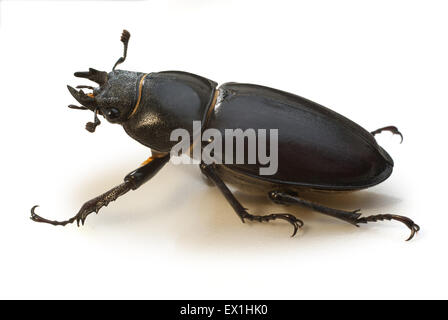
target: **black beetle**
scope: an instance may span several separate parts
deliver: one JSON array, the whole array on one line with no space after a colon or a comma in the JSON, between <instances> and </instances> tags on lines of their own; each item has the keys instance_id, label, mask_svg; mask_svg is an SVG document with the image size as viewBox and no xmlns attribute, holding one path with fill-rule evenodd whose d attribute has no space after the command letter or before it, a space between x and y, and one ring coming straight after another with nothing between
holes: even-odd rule
<instances>
[{"instance_id":1,"label":"black beetle","mask_svg":"<svg viewBox=\"0 0 448 320\"><path fill-rule=\"evenodd\" d=\"M270 88L251 84L227 83L217 87L216 83L206 78L185 72L173 71L146 73L116 70L116 66L125 61L130 34L124 29L121 39L124 45L124 54L116 63L110 73L91 69L87 72L75 72L76 77L86 78L99 84L96 88L88 86L77 86L93 90L89 95L68 86L69 91L82 106L69 105L71 108L94 111L94 121L87 124L86 129L93 132L100 123L98 115L105 117L109 122L121 124L130 136L152 150L152 156L139 167L124 178L124 183L85 203L74 217L65 221L52 221L38 216L35 212L36 205L31 210L32 221L61 225L75 222L84 224L86 217L130 190L135 190L154 176L170 160L170 151L175 143L170 140L170 133L177 128L183 128L191 132L191 121L201 121L202 129L213 128L223 133L227 128L239 128L243 130L250 128L278 129L278 171L272 175L259 175L261 163L219 164L200 164L201 171L222 193L243 222L247 220L260 222L278 219L286 220L294 226L293 237L304 222L289 214L251 215L239 202L224 182L248 186L252 189L262 190L277 204L297 204L348 222L354 225L381 220L396 220L405 224L411 231L410 240L420 227L407 217L389 214L384 214L361 217L359 210L347 211L331 208L302 199L298 196L302 189L313 189L323 191L352 191L371 187L385 180L391 175L394 163L388 153L377 144L373 136L385 130L401 135L396 127L390 126L369 132L357 124L337 113L302 97Z\"/></svg>"}]
</instances>

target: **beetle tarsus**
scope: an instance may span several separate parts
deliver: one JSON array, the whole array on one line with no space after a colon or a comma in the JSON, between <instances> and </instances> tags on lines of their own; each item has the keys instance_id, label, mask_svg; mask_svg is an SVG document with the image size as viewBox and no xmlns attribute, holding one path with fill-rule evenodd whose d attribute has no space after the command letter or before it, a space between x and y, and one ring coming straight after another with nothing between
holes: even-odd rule
<instances>
[{"instance_id":1,"label":"beetle tarsus","mask_svg":"<svg viewBox=\"0 0 448 320\"><path fill-rule=\"evenodd\" d=\"M280 214L258 215L254 215L250 214L246 211L244 215L240 215L242 220L247 219L251 221L264 222L268 222L273 220L280 219L284 220L288 222L292 225L294 229L292 234L291 237L295 236L299 228L302 228L304 225L303 221L299 219L293 215L289 214Z\"/></svg>"},{"instance_id":2,"label":"beetle tarsus","mask_svg":"<svg viewBox=\"0 0 448 320\"><path fill-rule=\"evenodd\" d=\"M35 213L35 209L39 206L37 205L36 205L32 207L31 211L31 215L30 219L34 221L34 222L45 223L57 226L57 225L64 226L68 224L72 223L76 220L75 219L74 217L68 220L64 221L54 221L46 219L40 216Z\"/></svg>"},{"instance_id":3,"label":"beetle tarsus","mask_svg":"<svg viewBox=\"0 0 448 320\"><path fill-rule=\"evenodd\" d=\"M394 126L386 126L373 131L370 133L374 136L384 131L388 131L395 135L399 135L401 139L400 143L404 142L403 141L403 137L402 133L398 130L398 128Z\"/></svg>"},{"instance_id":4,"label":"beetle tarsus","mask_svg":"<svg viewBox=\"0 0 448 320\"><path fill-rule=\"evenodd\" d=\"M45 223L57 226L63 226L76 222L78 227L84 224L88 215L94 212L97 213L102 207L107 206L110 202L115 200L119 197L132 189L132 185L131 182L127 181L101 195L86 202L81 208L75 216L67 220L63 221L54 221L43 218L35 213L35 209L39 206L32 207L31 212L31 220L36 222Z\"/></svg>"},{"instance_id":5,"label":"beetle tarsus","mask_svg":"<svg viewBox=\"0 0 448 320\"><path fill-rule=\"evenodd\" d=\"M356 220L356 224L361 223L375 222L380 221L387 220L391 221L392 220L398 221L406 225L411 231L411 233L409 237L406 241L407 241L411 240L414 236L420 229L420 227L416 224L410 218L398 215L388 214L380 214L378 215L374 215L365 217L361 217Z\"/></svg>"}]
</instances>

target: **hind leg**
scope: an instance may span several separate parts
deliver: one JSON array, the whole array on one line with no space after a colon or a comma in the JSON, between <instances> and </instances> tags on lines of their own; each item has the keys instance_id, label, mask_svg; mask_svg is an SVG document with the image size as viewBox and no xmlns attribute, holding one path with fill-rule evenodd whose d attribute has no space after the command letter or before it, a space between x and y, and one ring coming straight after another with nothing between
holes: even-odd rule
<instances>
[{"instance_id":1,"label":"hind leg","mask_svg":"<svg viewBox=\"0 0 448 320\"><path fill-rule=\"evenodd\" d=\"M361 223L376 222L382 220L393 220L401 222L407 226L411 230L411 234L407 241L411 240L420 229L420 227L407 217L390 214L385 214L373 215L365 217L361 217L360 209L352 211L347 211L331 208L302 199L298 197L297 193L290 191L270 191L269 196L273 202L280 204L297 204L314 210L321 213L343 220L357 226Z\"/></svg>"}]
</instances>

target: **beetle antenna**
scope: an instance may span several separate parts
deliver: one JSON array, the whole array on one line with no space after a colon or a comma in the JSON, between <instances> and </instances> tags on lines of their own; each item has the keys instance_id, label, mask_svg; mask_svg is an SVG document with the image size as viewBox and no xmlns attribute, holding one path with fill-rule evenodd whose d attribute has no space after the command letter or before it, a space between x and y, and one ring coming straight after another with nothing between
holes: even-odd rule
<instances>
[{"instance_id":1,"label":"beetle antenna","mask_svg":"<svg viewBox=\"0 0 448 320\"><path fill-rule=\"evenodd\" d=\"M98 108L96 108L94 112L94 122L90 122L86 123L86 130L92 133L95 132L96 127L101 124L101 122L98 117Z\"/></svg>"},{"instance_id":2,"label":"beetle antenna","mask_svg":"<svg viewBox=\"0 0 448 320\"><path fill-rule=\"evenodd\" d=\"M124 46L124 51L123 56L118 59L113 68L112 71L114 71L117 66L125 61L127 56L127 50L130 37L130 33L126 30L123 30L121 37L121 42L123 42Z\"/></svg>"}]
</instances>

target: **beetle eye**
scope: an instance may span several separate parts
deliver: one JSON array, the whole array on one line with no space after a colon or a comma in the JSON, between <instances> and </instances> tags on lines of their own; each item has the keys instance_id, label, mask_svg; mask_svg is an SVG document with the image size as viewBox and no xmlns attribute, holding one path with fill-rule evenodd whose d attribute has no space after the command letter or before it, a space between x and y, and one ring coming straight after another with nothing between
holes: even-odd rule
<instances>
[{"instance_id":1,"label":"beetle eye","mask_svg":"<svg viewBox=\"0 0 448 320\"><path fill-rule=\"evenodd\" d=\"M105 114L108 119L113 120L119 118L120 114L119 110L118 110L115 108L108 108L107 110L106 108Z\"/></svg>"}]
</instances>

